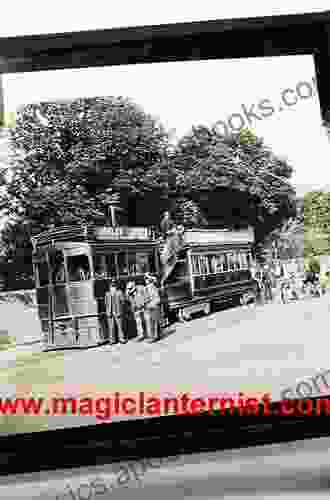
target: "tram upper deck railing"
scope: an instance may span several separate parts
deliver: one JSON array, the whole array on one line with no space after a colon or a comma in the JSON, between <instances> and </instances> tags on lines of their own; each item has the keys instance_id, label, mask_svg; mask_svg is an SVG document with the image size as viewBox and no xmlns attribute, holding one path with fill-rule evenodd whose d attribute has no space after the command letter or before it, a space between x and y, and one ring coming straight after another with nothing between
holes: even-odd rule
<instances>
[{"instance_id":1,"label":"tram upper deck railing","mask_svg":"<svg viewBox=\"0 0 330 500\"><path fill-rule=\"evenodd\" d=\"M107 226L82 225L78 226L63 226L46 231L39 234L32 238L32 242L35 247L60 242L113 242L117 241L156 242L159 236L154 228L146 227L131 227L121 226L115 227ZM254 230L250 227L242 230L212 229L187 229L183 234L183 239L182 243L185 245L205 245L243 243L254 243Z\"/></svg>"},{"instance_id":2,"label":"tram upper deck railing","mask_svg":"<svg viewBox=\"0 0 330 500\"><path fill-rule=\"evenodd\" d=\"M186 231L183 235L183 243L187 245L202 245L229 244L249 244L254 242L254 231L252 227L248 227L250 228L237 230L221 229L191 229Z\"/></svg>"},{"instance_id":3,"label":"tram upper deck railing","mask_svg":"<svg viewBox=\"0 0 330 500\"><path fill-rule=\"evenodd\" d=\"M60 242L86 242L109 241L116 241L120 240L125 241L143 241L145 242L156 241L157 237L155 230L153 228L145 227L130 227L120 226L116 227L106 226L84 225L78 226L63 226L40 233L32 238L32 242L35 247Z\"/></svg>"}]
</instances>

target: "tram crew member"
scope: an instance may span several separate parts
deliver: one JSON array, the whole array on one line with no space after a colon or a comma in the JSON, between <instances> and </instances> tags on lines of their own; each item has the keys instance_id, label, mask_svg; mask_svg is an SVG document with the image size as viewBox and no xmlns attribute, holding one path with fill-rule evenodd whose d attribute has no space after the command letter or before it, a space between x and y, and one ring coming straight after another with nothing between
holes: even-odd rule
<instances>
[{"instance_id":1,"label":"tram crew member","mask_svg":"<svg viewBox=\"0 0 330 500\"><path fill-rule=\"evenodd\" d=\"M107 316L108 320L110 341L111 344L115 344L119 341L121 343L127 343L127 340L124 328L125 300L124 292L120 289L119 284L115 279L112 279L110 283L110 288L105 297L106 311Z\"/></svg>"},{"instance_id":2,"label":"tram crew member","mask_svg":"<svg viewBox=\"0 0 330 500\"><path fill-rule=\"evenodd\" d=\"M147 297L144 280L137 280L137 283L133 282L128 282L126 291L132 313L134 314L138 339L139 341L147 339L147 327L145 319L145 309L147 301Z\"/></svg>"},{"instance_id":3,"label":"tram crew member","mask_svg":"<svg viewBox=\"0 0 330 500\"><path fill-rule=\"evenodd\" d=\"M157 280L154 276L147 272L145 275L147 302L145 308L145 319L147 328L148 342L154 342L160 339L160 335L160 295L159 290L157 286Z\"/></svg>"},{"instance_id":4,"label":"tram crew member","mask_svg":"<svg viewBox=\"0 0 330 500\"><path fill-rule=\"evenodd\" d=\"M165 211L162 218L160 225L160 229L163 236L166 238L170 232L174 229L175 225L172 219L169 211Z\"/></svg>"}]
</instances>

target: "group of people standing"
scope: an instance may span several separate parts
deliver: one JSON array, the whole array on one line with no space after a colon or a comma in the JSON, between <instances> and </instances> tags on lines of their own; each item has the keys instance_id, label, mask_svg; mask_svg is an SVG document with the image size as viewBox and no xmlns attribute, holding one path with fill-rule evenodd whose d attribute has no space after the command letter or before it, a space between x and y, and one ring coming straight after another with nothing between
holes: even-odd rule
<instances>
[{"instance_id":1,"label":"group of people standing","mask_svg":"<svg viewBox=\"0 0 330 500\"><path fill-rule=\"evenodd\" d=\"M278 294L282 303L286 303L292 300L297 300L306 295L314 295L319 296L324 293L329 283L325 284L325 280L316 273L308 269L302 273L290 273L285 271L284 267L280 265L274 266L267 264L259 267L251 271L256 284L256 295L257 303L273 302L276 294ZM329 271L326 275L328 283L330 279Z\"/></svg>"},{"instance_id":2,"label":"group of people standing","mask_svg":"<svg viewBox=\"0 0 330 500\"><path fill-rule=\"evenodd\" d=\"M148 273L134 281L128 282L125 288L117 279L111 279L108 289L104 290L104 303L102 299L102 294L98 294L99 310L102 310L107 326L110 344L127 343L129 339L135 337L139 340L144 340L151 343L160 339L161 329L161 323L160 292L157 283L157 278Z\"/></svg>"}]
</instances>

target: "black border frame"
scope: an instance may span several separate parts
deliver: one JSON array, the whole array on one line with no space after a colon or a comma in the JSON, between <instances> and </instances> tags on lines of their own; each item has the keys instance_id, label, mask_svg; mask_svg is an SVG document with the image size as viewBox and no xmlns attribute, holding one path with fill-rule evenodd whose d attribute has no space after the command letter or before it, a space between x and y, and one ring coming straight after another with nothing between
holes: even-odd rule
<instances>
[{"instance_id":1,"label":"black border frame","mask_svg":"<svg viewBox=\"0 0 330 500\"><path fill-rule=\"evenodd\" d=\"M46 35L0 38L0 73L9 73L59 69L174 61L278 56L283 55L310 54L314 56L322 115L326 116L330 103L330 11L320 13L198 22ZM167 456L250 446L330 435L328 420L322 417L235 417L201 415L197 416L173 416L63 429L5 436L0 438L0 476L22 473L104 464L137 458Z\"/></svg>"}]
</instances>

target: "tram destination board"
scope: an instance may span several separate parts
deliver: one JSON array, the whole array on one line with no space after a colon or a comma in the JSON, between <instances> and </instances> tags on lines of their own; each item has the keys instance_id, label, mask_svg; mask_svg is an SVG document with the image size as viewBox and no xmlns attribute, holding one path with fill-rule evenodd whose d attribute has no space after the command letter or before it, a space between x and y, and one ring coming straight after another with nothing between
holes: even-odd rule
<instances>
[{"instance_id":1,"label":"tram destination board","mask_svg":"<svg viewBox=\"0 0 330 500\"><path fill-rule=\"evenodd\" d=\"M152 234L150 228L144 227L101 227L95 229L95 238L101 240L117 240L121 239L132 240L148 240L152 239Z\"/></svg>"}]
</instances>

